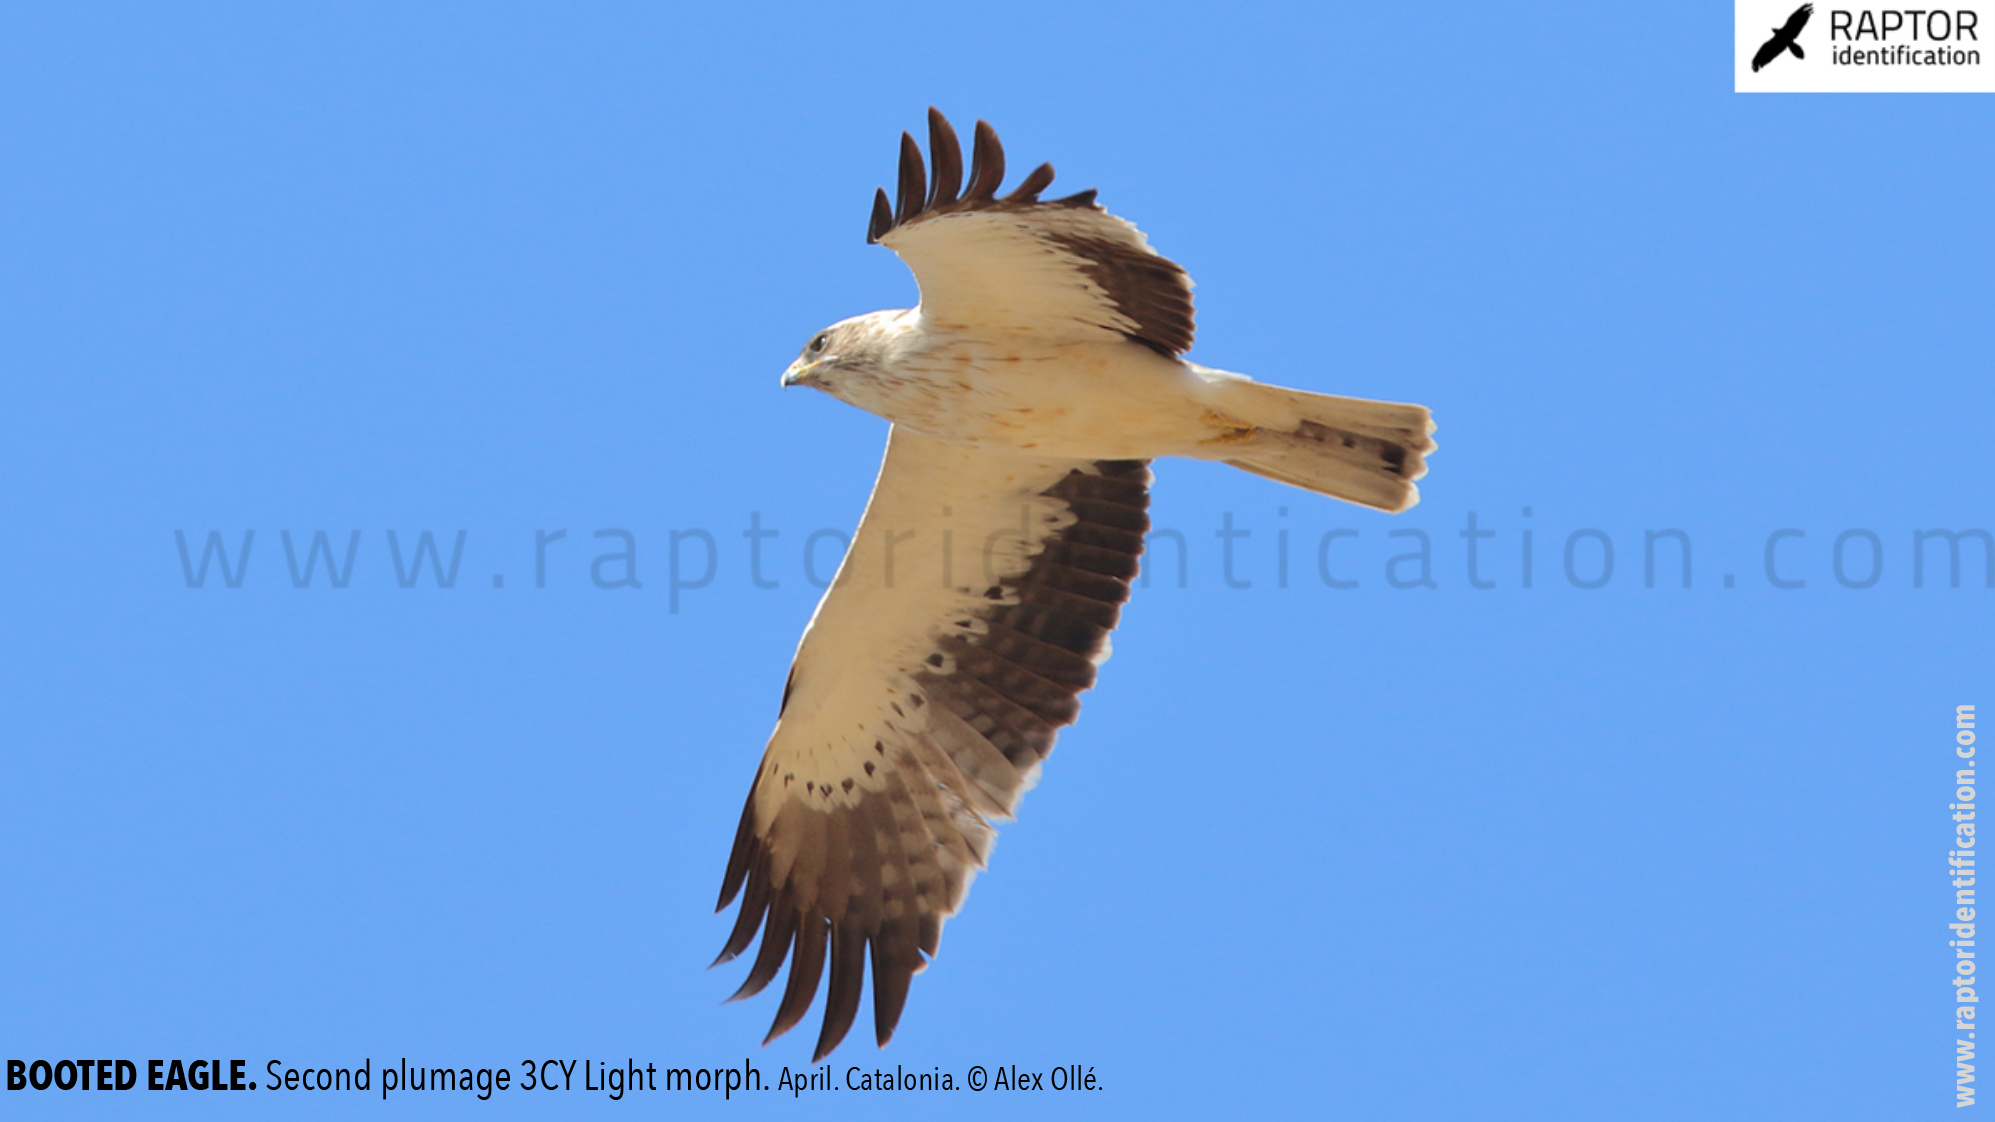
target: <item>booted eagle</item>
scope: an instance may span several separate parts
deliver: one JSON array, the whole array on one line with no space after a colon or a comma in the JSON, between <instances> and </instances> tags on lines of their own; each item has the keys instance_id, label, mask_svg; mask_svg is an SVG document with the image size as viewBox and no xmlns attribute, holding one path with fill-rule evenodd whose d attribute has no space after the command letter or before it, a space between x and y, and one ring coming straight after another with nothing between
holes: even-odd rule
<instances>
[{"instance_id":1,"label":"booted eagle","mask_svg":"<svg viewBox=\"0 0 1995 1122\"><path fill-rule=\"evenodd\" d=\"M995 821L1008 820L1098 673L1145 544L1152 458L1171 455L1218 461L1333 497L1396 513L1414 504L1433 427L1426 408L1284 390L1183 360L1194 339L1191 282L1181 267L1154 252L1138 229L1095 204L1095 191L1042 200L1055 174L1048 163L1000 196L1005 157L992 127L979 120L967 176L955 130L931 108L928 167L914 138L903 133L896 201L878 192L867 235L910 265L921 289L919 307L847 318L812 337L781 383L814 387L892 422L884 460L869 504L840 569L805 631L789 675L776 728L755 774L724 876L718 910L740 897L739 915L716 963L734 959L763 937L737 999L757 994L792 963L766 1044L804 1018L829 963L826 1009L813 1063L832 1051L853 1025L870 960L876 1040L884 1046L893 1033L911 986L992 850Z\"/></svg>"}]
</instances>

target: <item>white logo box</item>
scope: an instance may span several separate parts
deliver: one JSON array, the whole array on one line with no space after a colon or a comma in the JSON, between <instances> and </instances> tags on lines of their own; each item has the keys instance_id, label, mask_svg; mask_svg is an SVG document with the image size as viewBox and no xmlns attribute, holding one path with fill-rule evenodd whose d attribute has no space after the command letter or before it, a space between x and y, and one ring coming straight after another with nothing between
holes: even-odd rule
<instances>
[{"instance_id":1,"label":"white logo box","mask_svg":"<svg viewBox=\"0 0 1995 1122\"><path fill-rule=\"evenodd\" d=\"M1735 92L1884 92L1995 93L1995 0L1935 0L1933 7L1897 6L1827 2L1804 4L1799 0L1735 0ZM1765 50L1762 66L1755 72L1753 62ZM1787 30L1800 20L1798 34Z\"/></svg>"}]
</instances>

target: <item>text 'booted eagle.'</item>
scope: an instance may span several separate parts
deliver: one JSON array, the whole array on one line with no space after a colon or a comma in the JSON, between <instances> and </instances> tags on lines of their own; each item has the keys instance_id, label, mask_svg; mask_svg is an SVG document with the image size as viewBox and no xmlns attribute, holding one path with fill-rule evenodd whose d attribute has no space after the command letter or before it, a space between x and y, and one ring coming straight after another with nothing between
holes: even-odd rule
<instances>
[{"instance_id":1,"label":"text 'booted eagle.'","mask_svg":"<svg viewBox=\"0 0 1995 1122\"><path fill-rule=\"evenodd\" d=\"M913 137L903 134L897 202L878 194L867 238L892 248L916 273L921 306L848 318L814 337L781 381L814 387L893 422L875 491L838 573L800 640L777 723L748 796L720 892L719 909L741 896L740 912L717 963L738 957L762 929L762 945L735 999L760 993L791 958L790 976L765 1044L802 1020L830 960L826 1009L813 1063L837 1046L855 1020L869 957L877 1041L892 1037L914 974L922 970L994 844L993 820L1009 819L1104 660L1145 541L1151 458L1173 455L1220 461L1309 490L1393 512L1414 504L1433 425L1425 408L1285 390L1181 360L1194 341L1190 282L1182 268L1153 252L1139 230L1095 205L1095 191L1041 201L1054 169L1042 164L1009 194L998 195L1005 159L993 129L979 120L968 177L952 126L931 108L929 170Z\"/></svg>"}]
</instances>

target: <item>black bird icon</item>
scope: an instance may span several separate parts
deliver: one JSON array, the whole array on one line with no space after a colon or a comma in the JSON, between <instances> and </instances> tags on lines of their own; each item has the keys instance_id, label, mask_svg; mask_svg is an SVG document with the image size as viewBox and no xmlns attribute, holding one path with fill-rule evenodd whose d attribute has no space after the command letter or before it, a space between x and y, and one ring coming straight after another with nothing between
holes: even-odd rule
<instances>
[{"instance_id":1,"label":"black bird icon","mask_svg":"<svg viewBox=\"0 0 1995 1122\"><path fill-rule=\"evenodd\" d=\"M1805 3L1789 16L1784 26L1773 29L1773 35L1757 51L1752 62L1752 69L1755 73L1786 51L1790 51L1798 58L1806 58L1798 42L1798 35L1809 21L1813 8L1812 3Z\"/></svg>"}]
</instances>

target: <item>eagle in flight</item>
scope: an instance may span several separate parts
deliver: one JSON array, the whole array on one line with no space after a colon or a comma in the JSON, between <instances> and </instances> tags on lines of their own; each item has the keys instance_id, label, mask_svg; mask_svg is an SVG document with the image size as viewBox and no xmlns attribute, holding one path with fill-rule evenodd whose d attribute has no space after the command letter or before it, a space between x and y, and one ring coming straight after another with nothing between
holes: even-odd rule
<instances>
[{"instance_id":1,"label":"eagle in flight","mask_svg":"<svg viewBox=\"0 0 1995 1122\"><path fill-rule=\"evenodd\" d=\"M909 264L920 287L919 307L854 316L813 336L781 381L816 388L892 422L883 466L843 563L805 631L786 683L776 728L753 778L716 907L741 904L716 966L762 941L736 999L760 993L790 960L788 980L765 1045L805 1017L829 962L826 1008L813 1063L833 1050L853 1025L870 960L876 1040L884 1046L900 1018L913 975L923 970L994 844L994 822L1009 819L1097 674L1144 549L1152 458L1172 455L1219 461L1308 490L1396 513L1414 505L1433 426L1426 408L1287 390L1185 361L1193 340L1192 285L1183 268L1153 251L1139 230L1096 205L1094 191L1042 200L1055 172L1043 164L1003 196L1004 153L991 126L978 121L967 175L955 130L931 108L928 167L914 138L903 133L896 201L878 191L867 236Z\"/></svg>"},{"instance_id":2,"label":"eagle in flight","mask_svg":"<svg viewBox=\"0 0 1995 1122\"><path fill-rule=\"evenodd\" d=\"M1772 29L1772 35L1757 51L1751 63L1751 70L1757 72L1786 52L1790 52L1797 58L1806 58L1797 37L1812 17L1813 3L1804 3L1791 14L1783 26Z\"/></svg>"}]
</instances>

